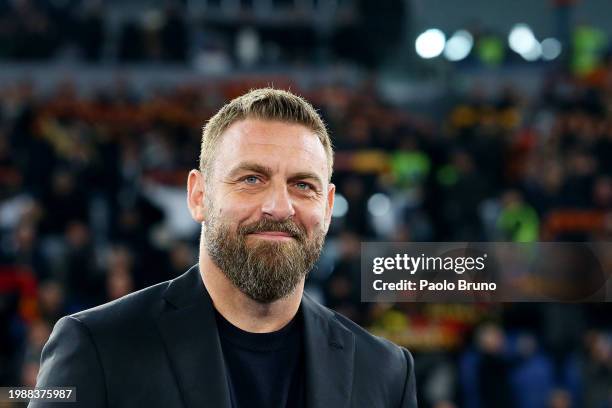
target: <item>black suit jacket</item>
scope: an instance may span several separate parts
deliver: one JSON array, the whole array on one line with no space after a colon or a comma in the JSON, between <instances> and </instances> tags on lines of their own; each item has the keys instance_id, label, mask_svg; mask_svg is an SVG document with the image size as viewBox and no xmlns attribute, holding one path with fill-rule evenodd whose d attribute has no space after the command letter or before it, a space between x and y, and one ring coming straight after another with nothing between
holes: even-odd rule
<instances>
[{"instance_id":1,"label":"black suit jacket","mask_svg":"<svg viewBox=\"0 0 612 408\"><path fill-rule=\"evenodd\" d=\"M205 288L196 265L178 278L152 286L109 303L60 319L43 350L37 387L76 386L77 404L68 405L88 408L109 407L141 407L230 408L229 394L222 354L211 298ZM383 339L373 336L348 319L326 308L304 294L302 301L304 327L306 407L310 408L383 407L416 407L416 399L413 360L409 352ZM31 402L29 407L49 407L56 404Z\"/></svg>"}]
</instances>

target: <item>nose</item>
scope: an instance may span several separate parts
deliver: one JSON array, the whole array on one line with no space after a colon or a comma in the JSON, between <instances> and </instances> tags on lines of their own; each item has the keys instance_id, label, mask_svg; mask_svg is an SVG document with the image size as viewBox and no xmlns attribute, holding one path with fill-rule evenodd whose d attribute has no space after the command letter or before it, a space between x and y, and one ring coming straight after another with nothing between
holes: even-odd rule
<instances>
[{"instance_id":1,"label":"nose","mask_svg":"<svg viewBox=\"0 0 612 408\"><path fill-rule=\"evenodd\" d=\"M295 215L295 210L293 206L293 203L289 194L286 184L276 183L271 185L266 195L261 209L263 214L266 215L275 220L285 220Z\"/></svg>"}]
</instances>

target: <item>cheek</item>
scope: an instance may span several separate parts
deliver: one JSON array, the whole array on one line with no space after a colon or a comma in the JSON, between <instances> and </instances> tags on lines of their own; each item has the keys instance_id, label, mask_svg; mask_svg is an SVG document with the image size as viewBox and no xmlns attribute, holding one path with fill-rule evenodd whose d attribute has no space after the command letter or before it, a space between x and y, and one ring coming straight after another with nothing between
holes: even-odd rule
<instances>
[{"instance_id":1,"label":"cheek","mask_svg":"<svg viewBox=\"0 0 612 408\"><path fill-rule=\"evenodd\" d=\"M317 207L316 209L312 209L305 214L303 218L306 225L307 229L314 231L323 230L325 223L325 210L321 208Z\"/></svg>"},{"instance_id":2,"label":"cheek","mask_svg":"<svg viewBox=\"0 0 612 408\"><path fill-rule=\"evenodd\" d=\"M218 207L216 212L218 216L235 223L240 223L257 218L259 215L260 207L255 203L248 200L242 200L230 199L228 196L221 200L221 205Z\"/></svg>"}]
</instances>

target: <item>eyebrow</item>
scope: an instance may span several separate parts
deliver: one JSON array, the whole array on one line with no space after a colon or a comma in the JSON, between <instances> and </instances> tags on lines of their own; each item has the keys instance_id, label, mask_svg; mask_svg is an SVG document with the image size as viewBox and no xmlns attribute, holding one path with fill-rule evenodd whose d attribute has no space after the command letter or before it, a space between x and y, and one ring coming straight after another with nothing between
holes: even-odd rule
<instances>
[{"instance_id":1,"label":"eyebrow","mask_svg":"<svg viewBox=\"0 0 612 408\"><path fill-rule=\"evenodd\" d=\"M267 166L252 162L241 162L233 169L229 172L228 177L231 178L235 177L240 173L249 171L261 174L268 177L273 173L272 169L268 166Z\"/></svg>"},{"instance_id":2,"label":"eyebrow","mask_svg":"<svg viewBox=\"0 0 612 408\"><path fill-rule=\"evenodd\" d=\"M261 174L267 177L271 177L273 171L271 167L252 162L241 162L233 169L229 172L228 177L233 178L237 176L241 173L250 171ZM293 181L307 179L317 183L319 187L323 186L322 180L316 173L308 171L301 171L291 175L289 178L289 181Z\"/></svg>"}]
</instances>

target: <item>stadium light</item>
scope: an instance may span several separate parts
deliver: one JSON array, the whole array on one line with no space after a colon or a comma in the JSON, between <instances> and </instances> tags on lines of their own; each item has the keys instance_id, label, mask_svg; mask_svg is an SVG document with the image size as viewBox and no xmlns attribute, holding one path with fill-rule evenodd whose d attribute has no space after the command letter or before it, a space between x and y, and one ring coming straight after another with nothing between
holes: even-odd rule
<instances>
[{"instance_id":1,"label":"stadium light","mask_svg":"<svg viewBox=\"0 0 612 408\"><path fill-rule=\"evenodd\" d=\"M536 40L535 42L530 49L530 50L520 55L526 60L529 61L535 61L541 58L542 54L542 48L540 43Z\"/></svg>"},{"instance_id":2,"label":"stadium light","mask_svg":"<svg viewBox=\"0 0 612 408\"><path fill-rule=\"evenodd\" d=\"M367 204L368 210L372 215L376 217L386 215L390 211L391 207L391 202L388 196L384 194L380 193L374 193L369 199Z\"/></svg>"},{"instance_id":3,"label":"stadium light","mask_svg":"<svg viewBox=\"0 0 612 408\"><path fill-rule=\"evenodd\" d=\"M447 41L444 50L444 56L450 61L459 61L467 57L471 51L473 46L473 37L468 31L464 30L460 30L455 32L451 38Z\"/></svg>"},{"instance_id":4,"label":"stadium light","mask_svg":"<svg viewBox=\"0 0 612 408\"><path fill-rule=\"evenodd\" d=\"M332 212L332 217L337 218L341 218L345 216L348 211L349 207L348 202L344 196L342 194L336 193L335 195L334 204Z\"/></svg>"},{"instance_id":5,"label":"stadium light","mask_svg":"<svg viewBox=\"0 0 612 408\"><path fill-rule=\"evenodd\" d=\"M415 42L415 48L417 53L421 58L428 59L439 56L443 51L445 46L446 40L445 34L441 30L432 28L425 31L418 36Z\"/></svg>"},{"instance_id":6,"label":"stadium light","mask_svg":"<svg viewBox=\"0 0 612 408\"><path fill-rule=\"evenodd\" d=\"M562 51L562 46L559 40L555 38L547 38L542 41L541 45L542 59L549 61L558 58Z\"/></svg>"},{"instance_id":7,"label":"stadium light","mask_svg":"<svg viewBox=\"0 0 612 408\"><path fill-rule=\"evenodd\" d=\"M511 49L522 56L524 58L529 61L534 61L541 57L541 46L535 37L530 27L525 24L521 23L515 25L510 32L508 38L508 42Z\"/></svg>"}]
</instances>

